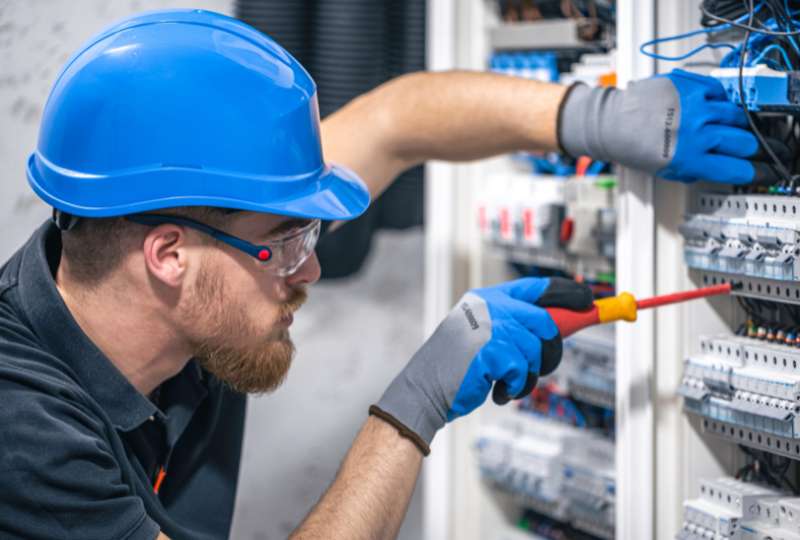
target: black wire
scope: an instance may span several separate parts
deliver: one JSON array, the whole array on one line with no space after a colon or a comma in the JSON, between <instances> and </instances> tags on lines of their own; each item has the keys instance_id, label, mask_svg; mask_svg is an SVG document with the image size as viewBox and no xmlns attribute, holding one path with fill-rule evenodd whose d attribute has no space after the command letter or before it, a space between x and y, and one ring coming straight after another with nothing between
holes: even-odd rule
<instances>
[{"instance_id":1,"label":"black wire","mask_svg":"<svg viewBox=\"0 0 800 540\"><path fill-rule=\"evenodd\" d=\"M719 17L709 12L704 5L701 5L701 12L707 17L718 22L741 28L751 32L774 36L789 36L800 35L800 30L789 32L783 32L758 29L752 26L753 19L752 16L752 11L747 25L742 24L732 20Z\"/></svg>"},{"instance_id":2,"label":"black wire","mask_svg":"<svg viewBox=\"0 0 800 540\"><path fill-rule=\"evenodd\" d=\"M765 452L767 459L767 467L770 473L773 477L777 478L779 482L784 478L791 464L791 460L789 458L775 455L771 453ZM783 458L784 461L782 465L778 459L778 458ZM773 463L776 459L779 463Z\"/></svg>"},{"instance_id":3,"label":"black wire","mask_svg":"<svg viewBox=\"0 0 800 540\"><path fill-rule=\"evenodd\" d=\"M737 19L747 12L746 8L742 6L741 0L703 0L702 4L710 11L718 16L733 19ZM701 23L704 27L711 28L721 25L716 21L711 20L704 16L701 20Z\"/></svg>"},{"instance_id":4,"label":"black wire","mask_svg":"<svg viewBox=\"0 0 800 540\"><path fill-rule=\"evenodd\" d=\"M763 312L762 306L760 306L757 300L758 299L748 299L748 307L761 318L763 318L762 315L762 310Z\"/></svg>"},{"instance_id":5,"label":"black wire","mask_svg":"<svg viewBox=\"0 0 800 540\"><path fill-rule=\"evenodd\" d=\"M791 175L768 144L756 125L747 107L744 90L743 81L743 72L745 61L745 55L749 54L748 47L748 42L753 30L751 26L748 26L743 43L739 69L739 78L740 100L742 108L750 126L760 143L775 164L780 174L787 181L791 181ZM755 0L749 0L749 15L748 22L752 24L754 17L754 12Z\"/></svg>"},{"instance_id":6,"label":"black wire","mask_svg":"<svg viewBox=\"0 0 800 540\"><path fill-rule=\"evenodd\" d=\"M789 27L786 20L790 18L784 8L783 3L779 0L769 0L768 7L772 13L774 19L780 30L786 32L786 31L790 32L795 29Z\"/></svg>"},{"instance_id":7,"label":"black wire","mask_svg":"<svg viewBox=\"0 0 800 540\"><path fill-rule=\"evenodd\" d=\"M787 129L787 134L783 137L782 142L786 146L791 138L792 138L794 131L793 126L791 129ZM787 120L787 126L788 124L788 118Z\"/></svg>"}]
</instances>

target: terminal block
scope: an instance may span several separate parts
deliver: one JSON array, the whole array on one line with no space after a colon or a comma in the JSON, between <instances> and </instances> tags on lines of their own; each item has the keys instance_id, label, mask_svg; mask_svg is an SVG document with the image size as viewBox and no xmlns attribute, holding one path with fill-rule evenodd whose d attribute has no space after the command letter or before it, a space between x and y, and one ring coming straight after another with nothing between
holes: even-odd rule
<instances>
[{"instance_id":1,"label":"terminal block","mask_svg":"<svg viewBox=\"0 0 800 540\"><path fill-rule=\"evenodd\" d=\"M800 455L800 349L794 346L765 342L758 339L736 336L701 336L699 354L686 360L683 382L676 392L684 397L684 410L701 416L704 431L738 443L796 458Z\"/></svg>"},{"instance_id":2,"label":"terminal block","mask_svg":"<svg viewBox=\"0 0 800 540\"><path fill-rule=\"evenodd\" d=\"M511 494L515 499L539 512L561 521L566 520L569 503L562 495L563 474L561 457L566 447L577 444L582 435L580 430L569 425L521 413L500 423L482 427L475 444L481 476L499 490Z\"/></svg>"},{"instance_id":3,"label":"terminal block","mask_svg":"<svg viewBox=\"0 0 800 540\"><path fill-rule=\"evenodd\" d=\"M685 521L681 531L675 536L679 540L761 540L771 537L762 535L764 529L778 530L781 526L781 518L787 526L793 525L792 529L786 529L786 533L797 532L796 516L800 516L795 509L799 499L788 499L788 493L757 482L746 482L733 478L722 478L714 480L700 480L700 498L684 502ZM781 538L800 540L798 536L772 536L774 540ZM788 519L791 512L792 520Z\"/></svg>"},{"instance_id":4,"label":"terminal block","mask_svg":"<svg viewBox=\"0 0 800 540\"><path fill-rule=\"evenodd\" d=\"M529 174L515 173L506 173L491 176L487 184L487 188L480 198L477 209L479 230L486 239L496 244L516 245L543 250L555 250L560 248L559 238L561 223L563 219L565 202L564 188L565 182L563 178L551 177L534 177Z\"/></svg>"},{"instance_id":5,"label":"terminal block","mask_svg":"<svg viewBox=\"0 0 800 540\"><path fill-rule=\"evenodd\" d=\"M715 284L730 281L742 282L742 289L732 293L800 304L800 202L797 198L777 195L714 194L700 194L698 213L687 216L685 225L678 228L684 239L684 259L687 266L701 270L703 284Z\"/></svg>"},{"instance_id":6,"label":"terminal block","mask_svg":"<svg viewBox=\"0 0 800 540\"><path fill-rule=\"evenodd\" d=\"M565 184L566 216L561 228L561 239L569 253L581 256L615 258L616 234L616 178L612 176L599 177L571 177Z\"/></svg>"},{"instance_id":7,"label":"terminal block","mask_svg":"<svg viewBox=\"0 0 800 540\"><path fill-rule=\"evenodd\" d=\"M764 64L742 69L742 86L744 93L744 100L748 109L754 111L800 111L800 72L793 71L785 72L774 70ZM724 87L730 101L737 104L742 104L742 98L740 90L739 67L733 68L719 68L711 71L710 75L720 81Z\"/></svg>"},{"instance_id":8,"label":"terminal block","mask_svg":"<svg viewBox=\"0 0 800 540\"><path fill-rule=\"evenodd\" d=\"M495 488L510 495L520 505L604 539L613 540L615 524L615 453L614 442L600 434L550 419L522 412L499 423L486 426L481 430L475 444L481 476Z\"/></svg>"},{"instance_id":9,"label":"terminal block","mask_svg":"<svg viewBox=\"0 0 800 540\"><path fill-rule=\"evenodd\" d=\"M615 446L612 441L601 437L588 437L581 440L580 444L570 446L566 449L563 461L563 472L564 476L563 493L571 501L570 512L572 526L599 537L613 539L615 529L615 491L616 483L615 460Z\"/></svg>"}]
</instances>

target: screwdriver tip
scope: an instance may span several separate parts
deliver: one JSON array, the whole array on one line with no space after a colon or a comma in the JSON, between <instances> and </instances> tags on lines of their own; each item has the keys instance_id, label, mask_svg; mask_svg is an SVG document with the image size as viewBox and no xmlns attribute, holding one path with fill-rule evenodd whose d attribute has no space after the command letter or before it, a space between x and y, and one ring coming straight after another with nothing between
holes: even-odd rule
<instances>
[{"instance_id":1,"label":"screwdriver tip","mask_svg":"<svg viewBox=\"0 0 800 540\"><path fill-rule=\"evenodd\" d=\"M743 289L743 282L739 281L735 282L731 281L730 284L731 291L737 291Z\"/></svg>"}]
</instances>

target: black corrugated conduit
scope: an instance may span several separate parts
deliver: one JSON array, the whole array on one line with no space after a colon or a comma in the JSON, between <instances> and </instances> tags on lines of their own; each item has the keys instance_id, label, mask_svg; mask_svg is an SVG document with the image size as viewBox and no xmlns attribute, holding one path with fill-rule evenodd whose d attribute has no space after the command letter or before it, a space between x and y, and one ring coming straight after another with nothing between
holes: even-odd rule
<instances>
[{"instance_id":1,"label":"black corrugated conduit","mask_svg":"<svg viewBox=\"0 0 800 540\"><path fill-rule=\"evenodd\" d=\"M425 69L425 0L237 0L235 7L236 17L264 33L280 44L308 69L317 84L321 117L325 118L356 97L399 75ZM422 224L423 212L423 168L417 167L404 173L370 207L365 214L324 237L317 247L323 278L333 278L351 275L360 269L369 251L373 232L379 228L402 229Z\"/></svg>"}]
</instances>

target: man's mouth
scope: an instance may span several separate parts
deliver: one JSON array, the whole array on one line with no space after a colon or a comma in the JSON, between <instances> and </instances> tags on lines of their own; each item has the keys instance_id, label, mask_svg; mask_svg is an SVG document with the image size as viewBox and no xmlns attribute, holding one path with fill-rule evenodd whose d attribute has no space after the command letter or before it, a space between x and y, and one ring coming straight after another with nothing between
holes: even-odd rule
<instances>
[{"instance_id":1,"label":"man's mouth","mask_svg":"<svg viewBox=\"0 0 800 540\"><path fill-rule=\"evenodd\" d=\"M283 318L279 321L279 325L286 327L290 327L294 320L293 313L289 313L288 315Z\"/></svg>"}]
</instances>

